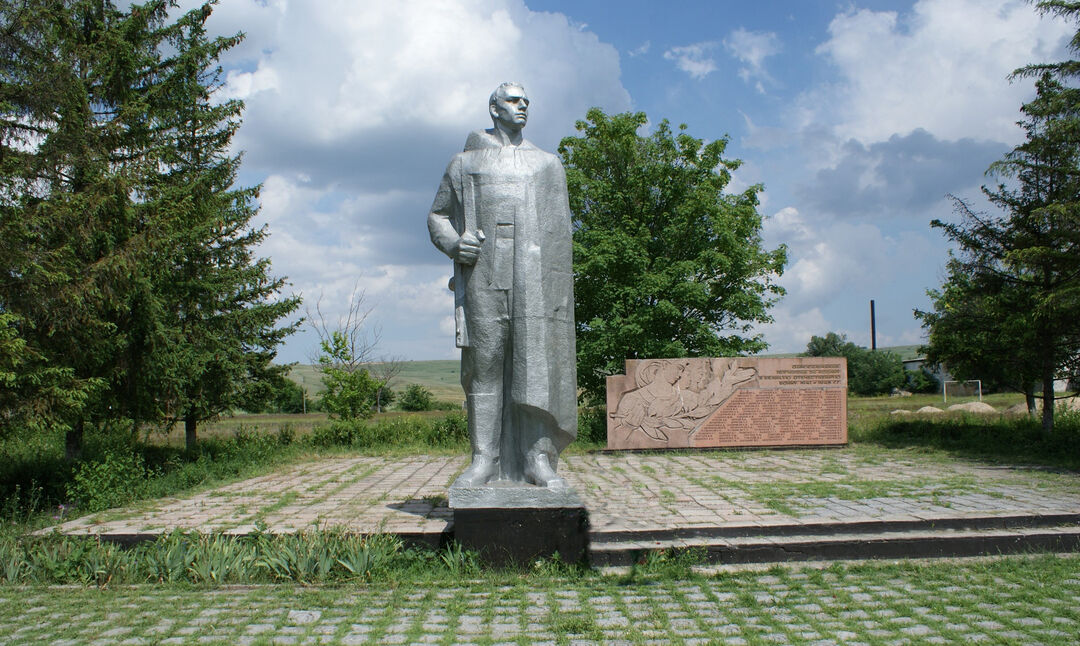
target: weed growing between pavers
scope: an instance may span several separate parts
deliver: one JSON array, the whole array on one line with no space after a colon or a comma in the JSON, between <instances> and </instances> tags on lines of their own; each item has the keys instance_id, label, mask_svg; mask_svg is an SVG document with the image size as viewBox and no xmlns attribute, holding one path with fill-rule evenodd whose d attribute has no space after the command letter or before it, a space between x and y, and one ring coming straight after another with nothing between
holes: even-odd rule
<instances>
[{"instance_id":1,"label":"weed growing between pavers","mask_svg":"<svg viewBox=\"0 0 1080 646\"><path fill-rule=\"evenodd\" d=\"M793 482L778 481L752 483L714 478L713 486L742 491L751 499L776 512L793 516L828 499L855 501L893 497L932 501L936 506L948 506L947 497L982 491L974 476L953 476L932 481L916 480L868 480L849 477L840 480L828 481Z\"/></svg>"}]
</instances>

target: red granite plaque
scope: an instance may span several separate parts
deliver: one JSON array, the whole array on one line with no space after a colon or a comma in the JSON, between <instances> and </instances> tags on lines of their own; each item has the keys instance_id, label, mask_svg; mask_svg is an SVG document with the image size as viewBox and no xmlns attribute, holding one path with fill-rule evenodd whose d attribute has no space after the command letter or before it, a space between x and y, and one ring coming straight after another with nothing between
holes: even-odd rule
<instances>
[{"instance_id":1,"label":"red granite plaque","mask_svg":"<svg viewBox=\"0 0 1080 646\"><path fill-rule=\"evenodd\" d=\"M844 358L691 358L687 359L626 360L626 374L607 377L607 449L646 449L712 447L826 446L847 444L846 404L847 376Z\"/></svg>"}]
</instances>

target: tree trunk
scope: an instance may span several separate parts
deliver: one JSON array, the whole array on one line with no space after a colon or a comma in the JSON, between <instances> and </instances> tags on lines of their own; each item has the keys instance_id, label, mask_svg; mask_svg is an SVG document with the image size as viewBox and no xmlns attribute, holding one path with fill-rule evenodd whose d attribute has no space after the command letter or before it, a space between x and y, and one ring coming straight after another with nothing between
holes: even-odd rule
<instances>
[{"instance_id":1,"label":"tree trunk","mask_svg":"<svg viewBox=\"0 0 1080 646\"><path fill-rule=\"evenodd\" d=\"M1042 427L1043 437L1048 439L1053 432L1055 402L1054 393L1054 379L1052 373L1044 373L1042 384L1043 407L1042 418Z\"/></svg>"},{"instance_id":2,"label":"tree trunk","mask_svg":"<svg viewBox=\"0 0 1080 646\"><path fill-rule=\"evenodd\" d=\"M1034 385L1025 386L1024 393L1028 414L1034 418L1037 412L1036 405L1036 397L1034 391Z\"/></svg>"},{"instance_id":3,"label":"tree trunk","mask_svg":"<svg viewBox=\"0 0 1080 646\"><path fill-rule=\"evenodd\" d=\"M70 462L81 458L83 449L84 423L81 416L67 432L65 438L65 459Z\"/></svg>"},{"instance_id":4,"label":"tree trunk","mask_svg":"<svg viewBox=\"0 0 1080 646\"><path fill-rule=\"evenodd\" d=\"M185 447L188 452L195 452L197 445L197 421L195 415L189 412L185 416L184 420L185 432Z\"/></svg>"}]
</instances>

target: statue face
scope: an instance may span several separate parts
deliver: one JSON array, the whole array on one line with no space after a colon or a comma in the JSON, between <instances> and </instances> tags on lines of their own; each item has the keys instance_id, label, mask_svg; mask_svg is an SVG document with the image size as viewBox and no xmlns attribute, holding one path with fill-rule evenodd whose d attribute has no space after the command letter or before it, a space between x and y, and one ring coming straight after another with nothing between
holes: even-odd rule
<instances>
[{"instance_id":1,"label":"statue face","mask_svg":"<svg viewBox=\"0 0 1080 646\"><path fill-rule=\"evenodd\" d=\"M492 117L511 130L517 131L524 127L527 121L527 116L529 100L523 88L512 86L508 86L501 89L496 96L495 103L489 107Z\"/></svg>"}]
</instances>

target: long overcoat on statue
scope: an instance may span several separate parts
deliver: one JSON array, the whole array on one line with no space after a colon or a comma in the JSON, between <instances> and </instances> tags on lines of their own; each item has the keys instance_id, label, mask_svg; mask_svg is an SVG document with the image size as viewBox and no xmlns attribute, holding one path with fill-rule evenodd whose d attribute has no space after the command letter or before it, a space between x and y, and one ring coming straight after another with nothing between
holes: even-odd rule
<instances>
[{"instance_id":1,"label":"long overcoat on statue","mask_svg":"<svg viewBox=\"0 0 1080 646\"><path fill-rule=\"evenodd\" d=\"M560 452L577 434L577 405L571 219L564 170L558 158L525 141L516 146L503 144L490 130L470 133L464 151L456 155L447 167L428 219L432 242L451 258L462 232L470 231L483 239L477 263L471 266L457 264L455 270L457 343L466 355L472 343L470 331L485 325L510 303L510 334L505 403L525 407L549 420L556 451ZM463 369L463 385L469 395L469 385Z\"/></svg>"}]
</instances>

